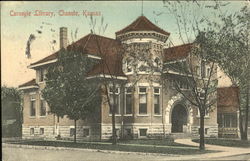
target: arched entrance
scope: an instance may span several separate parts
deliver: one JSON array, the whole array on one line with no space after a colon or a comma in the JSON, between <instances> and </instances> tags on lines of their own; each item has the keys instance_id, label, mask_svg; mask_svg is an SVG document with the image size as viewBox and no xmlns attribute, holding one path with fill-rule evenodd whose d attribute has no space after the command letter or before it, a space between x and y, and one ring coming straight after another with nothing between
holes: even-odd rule
<instances>
[{"instance_id":1,"label":"arched entrance","mask_svg":"<svg viewBox=\"0 0 250 161\"><path fill-rule=\"evenodd\" d=\"M187 125L187 111L185 107L182 105L178 104L174 106L172 111L171 118L172 127L171 130L172 133L179 133L183 132L183 126L186 125Z\"/></svg>"}]
</instances>

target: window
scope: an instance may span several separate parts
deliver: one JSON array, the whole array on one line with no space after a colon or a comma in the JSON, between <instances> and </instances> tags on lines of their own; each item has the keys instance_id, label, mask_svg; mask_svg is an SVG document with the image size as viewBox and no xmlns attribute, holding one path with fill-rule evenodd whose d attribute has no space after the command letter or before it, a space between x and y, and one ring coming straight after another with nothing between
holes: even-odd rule
<instances>
[{"instance_id":1,"label":"window","mask_svg":"<svg viewBox=\"0 0 250 161\"><path fill-rule=\"evenodd\" d=\"M75 128L70 128L70 136L74 136L75 134Z\"/></svg>"},{"instance_id":2,"label":"window","mask_svg":"<svg viewBox=\"0 0 250 161\"><path fill-rule=\"evenodd\" d=\"M146 87L140 87L139 90L139 114L147 114L147 100Z\"/></svg>"},{"instance_id":3,"label":"window","mask_svg":"<svg viewBox=\"0 0 250 161\"><path fill-rule=\"evenodd\" d=\"M125 137L128 138L132 138L132 134L131 129L125 129Z\"/></svg>"},{"instance_id":4,"label":"window","mask_svg":"<svg viewBox=\"0 0 250 161\"><path fill-rule=\"evenodd\" d=\"M205 133L207 136L208 133L208 129L210 128L205 128Z\"/></svg>"},{"instance_id":5,"label":"window","mask_svg":"<svg viewBox=\"0 0 250 161\"><path fill-rule=\"evenodd\" d=\"M36 100L35 96L37 95L33 94L31 95L30 96L30 116L35 116L36 114Z\"/></svg>"},{"instance_id":6,"label":"window","mask_svg":"<svg viewBox=\"0 0 250 161\"><path fill-rule=\"evenodd\" d=\"M45 75L44 70L45 69L40 69L39 80L39 82L43 82L44 80Z\"/></svg>"},{"instance_id":7,"label":"window","mask_svg":"<svg viewBox=\"0 0 250 161\"><path fill-rule=\"evenodd\" d=\"M208 70L206 72L206 76L207 78L211 76L210 75L211 69L209 67L205 70Z\"/></svg>"},{"instance_id":8,"label":"window","mask_svg":"<svg viewBox=\"0 0 250 161\"><path fill-rule=\"evenodd\" d=\"M125 101L126 105L124 113L127 114L132 114L132 89L130 88L126 88L126 103Z\"/></svg>"},{"instance_id":9,"label":"window","mask_svg":"<svg viewBox=\"0 0 250 161\"><path fill-rule=\"evenodd\" d=\"M46 103L41 96L40 105L40 116L45 116L46 114Z\"/></svg>"},{"instance_id":10,"label":"window","mask_svg":"<svg viewBox=\"0 0 250 161\"><path fill-rule=\"evenodd\" d=\"M90 133L88 128L84 129L83 130L83 137L88 137Z\"/></svg>"},{"instance_id":11,"label":"window","mask_svg":"<svg viewBox=\"0 0 250 161\"><path fill-rule=\"evenodd\" d=\"M43 135L44 133L44 128L40 128L40 135Z\"/></svg>"},{"instance_id":12,"label":"window","mask_svg":"<svg viewBox=\"0 0 250 161\"><path fill-rule=\"evenodd\" d=\"M154 65L158 68L161 68L162 66L160 59L157 57L154 59ZM156 70L158 71L159 69Z\"/></svg>"},{"instance_id":13,"label":"window","mask_svg":"<svg viewBox=\"0 0 250 161\"><path fill-rule=\"evenodd\" d=\"M139 129L139 133L140 137L146 137L147 135L147 129Z\"/></svg>"},{"instance_id":14,"label":"window","mask_svg":"<svg viewBox=\"0 0 250 161\"><path fill-rule=\"evenodd\" d=\"M125 63L125 69L126 67L125 72L129 72L127 73L132 72L132 59L128 58Z\"/></svg>"},{"instance_id":15,"label":"window","mask_svg":"<svg viewBox=\"0 0 250 161\"><path fill-rule=\"evenodd\" d=\"M201 74L200 67L198 66L195 67L195 73L198 75L196 76L201 76Z\"/></svg>"},{"instance_id":16,"label":"window","mask_svg":"<svg viewBox=\"0 0 250 161\"><path fill-rule=\"evenodd\" d=\"M227 127L225 128L237 127L237 114L235 113L225 113L223 114L218 114L218 121L219 127Z\"/></svg>"},{"instance_id":17,"label":"window","mask_svg":"<svg viewBox=\"0 0 250 161\"><path fill-rule=\"evenodd\" d=\"M113 86L109 87L109 97L111 106L109 112L111 115L112 113L112 112L111 108L115 105L115 114L120 114L120 95L119 97L120 92L120 88L116 87L115 90L116 91L113 91L113 87L111 87Z\"/></svg>"},{"instance_id":18,"label":"window","mask_svg":"<svg viewBox=\"0 0 250 161\"><path fill-rule=\"evenodd\" d=\"M34 128L30 128L30 135L34 135Z\"/></svg>"},{"instance_id":19,"label":"window","mask_svg":"<svg viewBox=\"0 0 250 161\"><path fill-rule=\"evenodd\" d=\"M158 88L154 88L154 114L155 114L159 115L160 113L160 89Z\"/></svg>"}]
</instances>

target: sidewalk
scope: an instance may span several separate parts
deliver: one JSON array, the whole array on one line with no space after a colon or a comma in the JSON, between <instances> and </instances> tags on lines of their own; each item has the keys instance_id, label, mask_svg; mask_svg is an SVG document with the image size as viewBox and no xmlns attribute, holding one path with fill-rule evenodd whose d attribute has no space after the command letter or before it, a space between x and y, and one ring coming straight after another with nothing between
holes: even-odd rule
<instances>
[{"instance_id":1,"label":"sidewalk","mask_svg":"<svg viewBox=\"0 0 250 161\"><path fill-rule=\"evenodd\" d=\"M206 144L205 146L206 150L211 150L220 151L222 152L210 153L202 154L198 155L194 155L189 158L190 157L185 158L189 160L190 159L200 159L198 160L206 159L206 160L210 159L214 159L224 157L239 155L245 154L249 154L250 152L250 148L242 148L230 147L224 146L212 145ZM177 143L194 146L197 146L198 149L199 145L199 144L194 142L193 143L191 139L176 139L175 142Z\"/></svg>"}]
</instances>

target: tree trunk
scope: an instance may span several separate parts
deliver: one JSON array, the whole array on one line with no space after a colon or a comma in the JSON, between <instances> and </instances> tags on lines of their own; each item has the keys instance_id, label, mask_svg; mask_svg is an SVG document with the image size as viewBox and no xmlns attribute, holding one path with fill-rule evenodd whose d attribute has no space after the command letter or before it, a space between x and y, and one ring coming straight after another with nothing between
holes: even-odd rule
<instances>
[{"instance_id":1,"label":"tree trunk","mask_svg":"<svg viewBox=\"0 0 250 161\"><path fill-rule=\"evenodd\" d=\"M74 143L76 143L76 130L77 132L76 128L76 124L77 120L74 120Z\"/></svg>"},{"instance_id":2,"label":"tree trunk","mask_svg":"<svg viewBox=\"0 0 250 161\"><path fill-rule=\"evenodd\" d=\"M112 94L113 98L112 113L112 136L113 140L112 138L112 144L115 145L116 145L117 141L116 131L115 122L115 116L116 102L116 98L115 94L116 88L114 82L113 84L113 88L112 86L113 90L113 96Z\"/></svg>"},{"instance_id":3,"label":"tree trunk","mask_svg":"<svg viewBox=\"0 0 250 161\"><path fill-rule=\"evenodd\" d=\"M113 105L112 108L112 144L115 145L116 145L117 141L116 135L115 120L115 105Z\"/></svg>"},{"instance_id":4,"label":"tree trunk","mask_svg":"<svg viewBox=\"0 0 250 161\"><path fill-rule=\"evenodd\" d=\"M60 123L59 122L60 116L57 115L57 127L56 125L57 129L56 127L57 132L56 130L57 136L57 138L60 139L61 138L60 133L60 128L59 130L60 126Z\"/></svg>"},{"instance_id":5,"label":"tree trunk","mask_svg":"<svg viewBox=\"0 0 250 161\"><path fill-rule=\"evenodd\" d=\"M249 87L247 89L246 96L247 98L246 99L246 103L245 118L245 123L244 132L242 138L242 140L248 140L248 119L249 105Z\"/></svg>"},{"instance_id":6,"label":"tree trunk","mask_svg":"<svg viewBox=\"0 0 250 161\"><path fill-rule=\"evenodd\" d=\"M199 149L201 150L205 150L205 145L204 130L204 111L202 110L200 110L200 142Z\"/></svg>"},{"instance_id":7,"label":"tree trunk","mask_svg":"<svg viewBox=\"0 0 250 161\"><path fill-rule=\"evenodd\" d=\"M237 96L239 108L239 122L240 136L241 140L243 140L244 136L243 121L242 110L240 104L240 99L239 92L237 92Z\"/></svg>"}]
</instances>

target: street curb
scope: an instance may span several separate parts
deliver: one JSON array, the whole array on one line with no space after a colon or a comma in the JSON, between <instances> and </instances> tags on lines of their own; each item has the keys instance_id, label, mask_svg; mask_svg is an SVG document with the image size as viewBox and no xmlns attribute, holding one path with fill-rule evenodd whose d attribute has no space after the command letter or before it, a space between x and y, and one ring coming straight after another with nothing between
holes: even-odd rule
<instances>
[{"instance_id":1,"label":"street curb","mask_svg":"<svg viewBox=\"0 0 250 161\"><path fill-rule=\"evenodd\" d=\"M15 148L21 148L32 149L49 150L65 150L80 151L97 152L107 153L120 154L130 154L143 155L160 156L181 156L179 155L170 154L156 153L151 153L135 152L119 151L105 150L93 149L75 148L63 147L45 146L26 145L17 144L3 143L2 143L2 147Z\"/></svg>"}]
</instances>

